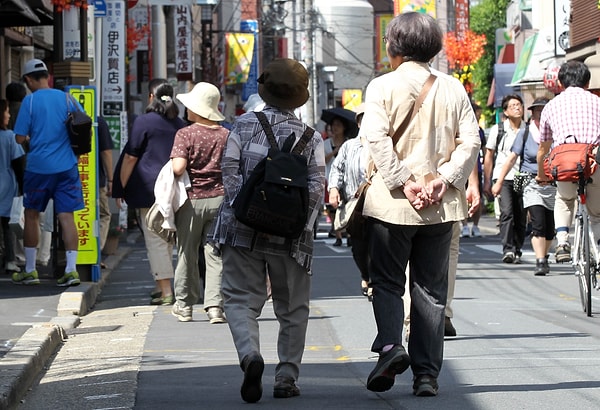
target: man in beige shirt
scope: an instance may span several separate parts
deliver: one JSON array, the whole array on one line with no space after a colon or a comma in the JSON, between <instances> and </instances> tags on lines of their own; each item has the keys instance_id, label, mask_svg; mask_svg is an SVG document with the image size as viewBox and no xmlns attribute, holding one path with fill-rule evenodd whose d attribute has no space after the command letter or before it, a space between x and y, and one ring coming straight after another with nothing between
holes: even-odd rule
<instances>
[{"instance_id":1,"label":"man in beige shirt","mask_svg":"<svg viewBox=\"0 0 600 410\"><path fill-rule=\"evenodd\" d=\"M443 361L444 311L447 297L449 249L453 224L466 218L468 205L465 195L465 185L475 163L480 145L477 123L468 96L461 84L450 76L439 74L415 117L394 147L391 138L409 113L431 72L428 64L442 48L442 32L434 18L422 13L405 13L394 18L387 27L385 39L387 52L393 71L371 81L366 92L366 107L360 135L366 138L371 158L376 168L365 202L364 213L368 218L367 229L369 237L370 271L373 290L373 306L378 332L371 350L380 354L379 361L367 380L367 389L374 391L387 391L393 386L395 376L411 366L414 376L413 393L418 396L435 396L438 389L437 379ZM402 345L402 330L404 314L403 301L405 291L406 267L410 260L411 330L407 353Z\"/></svg>"}]
</instances>

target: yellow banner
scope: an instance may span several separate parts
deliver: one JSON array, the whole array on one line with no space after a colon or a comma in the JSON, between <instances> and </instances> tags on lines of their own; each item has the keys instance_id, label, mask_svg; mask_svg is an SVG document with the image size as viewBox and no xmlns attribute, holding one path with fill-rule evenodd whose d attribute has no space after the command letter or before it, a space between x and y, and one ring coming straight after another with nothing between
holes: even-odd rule
<instances>
[{"instance_id":1,"label":"yellow banner","mask_svg":"<svg viewBox=\"0 0 600 410\"><path fill-rule=\"evenodd\" d=\"M99 258L98 197L98 182L97 178L98 174L97 151L96 127L92 127L92 152L79 156L78 167L82 186L84 205L84 209L74 212L75 223L78 233L78 251L77 264L98 264ZM84 110L90 117L96 121L95 99L95 87L73 87L68 90L71 94L81 105Z\"/></svg>"},{"instance_id":2,"label":"yellow banner","mask_svg":"<svg viewBox=\"0 0 600 410\"><path fill-rule=\"evenodd\" d=\"M375 16L376 22L376 68L377 72L387 72L391 70L389 59L387 55L386 49L386 45L383 39L386 33L387 26L394 16L391 14L387 14L383 15Z\"/></svg>"},{"instance_id":3,"label":"yellow banner","mask_svg":"<svg viewBox=\"0 0 600 410\"><path fill-rule=\"evenodd\" d=\"M436 16L435 0L394 0L394 14L396 15L407 12L419 12L428 14L435 18Z\"/></svg>"},{"instance_id":4,"label":"yellow banner","mask_svg":"<svg viewBox=\"0 0 600 410\"><path fill-rule=\"evenodd\" d=\"M224 81L225 85L241 84L247 82L252 60L255 38L253 33L225 33L226 47L225 76Z\"/></svg>"},{"instance_id":5,"label":"yellow banner","mask_svg":"<svg viewBox=\"0 0 600 410\"><path fill-rule=\"evenodd\" d=\"M343 108L354 111L356 107L358 107L362 102L362 90L358 89L343 89L342 92L342 104Z\"/></svg>"}]
</instances>

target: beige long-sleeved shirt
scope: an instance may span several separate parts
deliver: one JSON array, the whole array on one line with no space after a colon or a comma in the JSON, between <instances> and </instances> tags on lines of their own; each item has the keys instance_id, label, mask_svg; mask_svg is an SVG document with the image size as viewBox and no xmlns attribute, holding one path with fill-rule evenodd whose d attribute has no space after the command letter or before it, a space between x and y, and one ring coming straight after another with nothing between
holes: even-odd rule
<instances>
[{"instance_id":1,"label":"beige long-sleeved shirt","mask_svg":"<svg viewBox=\"0 0 600 410\"><path fill-rule=\"evenodd\" d=\"M376 218L385 222L401 225L421 225L463 220L467 217L467 203L465 195L465 185L469 175L475 165L480 145L477 122L467 94L459 81L448 75L435 71L437 78L416 116L396 145L392 146L392 135L409 113L423 86L432 71L427 64L409 61L403 63L394 71L374 79L367 87L365 103L366 107L359 135L364 136L368 142L369 153L377 169L365 201L364 215ZM410 179L423 184L429 179L436 178L439 174L451 184L440 203L419 211L414 210L402 191L402 186Z\"/></svg>"}]
</instances>

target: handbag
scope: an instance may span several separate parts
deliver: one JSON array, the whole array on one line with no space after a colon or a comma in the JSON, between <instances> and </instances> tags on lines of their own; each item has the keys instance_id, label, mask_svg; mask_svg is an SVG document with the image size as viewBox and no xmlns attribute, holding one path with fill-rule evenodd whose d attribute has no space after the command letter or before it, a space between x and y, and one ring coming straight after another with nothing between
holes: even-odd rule
<instances>
[{"instance_id":1,"label":"handbag","mask_svg":"<svg viewBox=\"0 0 600 410\"><path fill-rule=\"evenodd\" d=\"M92 133L91 133L93 122L91 118L83 111L79 107L70 93L66 92L67 104L68 112L66 122L67 131L70 139L71 147L75 155L79 156L90 152L92 148ZM70 105L69 100L73 103L74 109L72 110L69 109Z\"/></svg>"},{"instance_id":2,"label":"handbag","mask_svg":"<svg viewBox=\"0 0 600 410\"><path fill-rule=\"evenodd\" d=\"M525 128L523 138L522 148L520 158L519 172L515 173L513 180L513 191L518 194L523 194L525 188L533 178L533 174L525 172L521 172L524 160L525 148L526 143L529 133L529 121L528 121Z\"/></svg>"},{"instance_id":3,"label":"handbag","mask_svg":"<svg viewBox=\"0 0 600 410\"><path fill-rule=\"evenodd\" d=\"M371 184L371 181L376 171L374 163L370 160L367 172L367 180L360 185L355 194L356 203L346 226L346 230L351 236L363 239L366 238L366 219L363 215L364 204L367 192ZM400 138L414 118L418 112L423 102L436 79L436 75L430 74L415 102L411 109L410 114L406 116L404 120L392 136L392 145L395 147Z\"/></svg>"},{"instance_id":4,"label":"handbag","mask_svg":"<svg viewBox=\"0 0 600 410\"><path fill-rule=\"evenodd\" d=\"M598 165L594 151L598 146L594 144L580 143L564 143L553 148L544 159L544 172L546 176L556 181L576 182L580 181L587 182L596 170Z\"/></svg>"},{"instance_id":5,"label":"handbag","mask_svg":"<svg viewBox=\"0 0 600 410\"><path fill-rule=\"evenodd\" d=\"M353 197L348 200L343 202L337 209L335 214L334 225L334 230L340 230L346 228L350 218L354 211L359 198Z\"/></svg>"}]
</instances>

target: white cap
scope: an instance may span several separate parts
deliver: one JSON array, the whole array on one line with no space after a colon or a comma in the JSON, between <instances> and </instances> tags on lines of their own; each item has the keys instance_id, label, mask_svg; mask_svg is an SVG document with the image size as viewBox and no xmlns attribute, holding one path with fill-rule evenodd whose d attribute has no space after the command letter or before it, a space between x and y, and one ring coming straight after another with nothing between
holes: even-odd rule
<instances>
[{"instance_id":1,"label":"white cap","mask_svg":"<svg viewBox=\"0 0 600 410\"><path fill-rule=\"evenodd\" d=\"M48 71L47 67L43 61L38 59L32 59L28 61L27 61L24 67L23 74L24 75L28 75L35 72Z\"/></svg>"}]
</instances>

